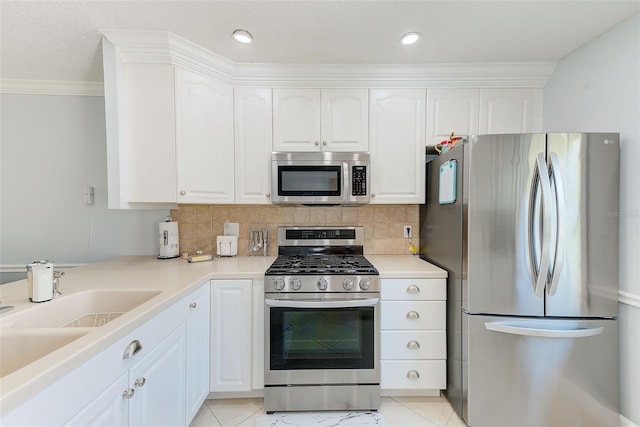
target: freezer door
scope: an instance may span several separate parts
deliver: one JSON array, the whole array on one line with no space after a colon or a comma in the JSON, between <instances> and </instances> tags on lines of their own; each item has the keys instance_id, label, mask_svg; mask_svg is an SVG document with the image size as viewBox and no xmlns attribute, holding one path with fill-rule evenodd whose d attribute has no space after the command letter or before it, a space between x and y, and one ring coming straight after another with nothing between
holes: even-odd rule
<instances>
[{"instance_id":1,"label":"freezer door","mask_svg":"<svg viewBox=\"0 0 640 427\"><path fill-rule=\"evenodd\" d=\"M471 427L489 426L493 427L506 426L614 426L619 424L617 320L560 320L515 318L469 315L464 314L463 323L468 327L466 357L466 395L463 417Z\"/></svg>"},{"instance_id":2,"label":"freezer door","mask_svg":"<svg viewBox=\"0 0 640 427\"><path fill-rule=\"evenodd\" d=\"M618 281L619 155L619 134L560 133L547 135L547 161L551 174L551 186L558 204L558 213L554 227L557 231L557 242L551 264L552 270L547 291L546 316L596 317L617 317Z\"/></svg>"},{"instance_id":3,"label":"freezer door","mask_svg":"<svg viewBox=\"0 0 640 427\"><path fill-rule=\"evenodd\" d=\"M538 154L544 159L546 149L545 134L474 135L465 146L464 191L465 196L463 233L467 235L467 243L464 248L462 304L465 311L469 313L534 316L544 316L544 279L541 286L542 292L540 296L534 295L535 277L535 266L541 265L541 242L531 241L529 229L541 226L541 218L537 213L541 212L540 192L533 178Z\"/></svg>"}]
</instances>

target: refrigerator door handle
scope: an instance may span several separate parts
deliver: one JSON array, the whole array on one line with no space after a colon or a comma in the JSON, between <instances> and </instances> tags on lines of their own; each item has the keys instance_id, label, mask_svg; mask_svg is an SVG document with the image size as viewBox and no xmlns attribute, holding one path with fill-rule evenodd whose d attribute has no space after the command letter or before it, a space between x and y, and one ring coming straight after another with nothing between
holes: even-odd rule
<instances>
[{"instance_id":1,"label":"refrigerator door handle","mask_svg":"<svg viewBox=\"0 0 640 427\"><path fill-rule=\"evenodd\" d=\"M555 248L555 253L552 255L553 263L550 267L549 276L549 286L547 289L547 295L552 296L556 294L560 275L559 272L561 268L564 254L565 232L564 222L565 204L565 195L559 163L558 157L556 153L550 153L550 176L552 177L555 190L555 213L556 217Z\"/></svg>"},{"instance_id":2,"label":"refrigerator door handle","mask_svg":"<svg viewBox=\"0 0 640 427\"><path fill-rule=\"evenodd\" d=\"M548 273L550 265L551 251L550 247L552 234L550 229L551 225L552 211L551 207L552 199L550 180L544 153L539 153L536 157L532 187L532 192L529 216L529 232L531 237L529 243L529 249L531 254L534 250L534 240L533 209L536 185L539 183L542 195L542 209L543 213L542 226L542 233L540 265L536 265L534 256L530 256L534 278L534 291L535 295L540 297L544 296L545 289L548 277Z\"/></svg>"},{"instance_id":3,"label":"refrigerator door handle","mask_svg":"<svg viewBox=\"0 0 640 427\"><path fill-rule=\"evenodd\" d=\"M534 337L551 338L575 338L588 337L598 335L603 332L603 327L580 327L573 329L555 329L539 328L520 325L516 322L509 323L503 322L485 322L484 324L486 329L497 332Z\"/></svg>"}]
</instances>

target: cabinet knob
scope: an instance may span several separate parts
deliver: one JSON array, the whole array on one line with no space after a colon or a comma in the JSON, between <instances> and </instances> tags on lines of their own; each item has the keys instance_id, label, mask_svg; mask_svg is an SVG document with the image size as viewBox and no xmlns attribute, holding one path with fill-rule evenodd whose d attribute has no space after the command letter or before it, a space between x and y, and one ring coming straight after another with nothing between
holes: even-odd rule
<instances>
[{"instance_id":1,"label":"cabinet knob","mask_svg":"<svg viewBox=\"0 0 640 427\"><path fill-rule=\"evenodd\" d=\"M127 399L131 399L134 395L135 394L135 390L131 388L129 388L123 392L122 396Z\"/></svg>"},{"instance_id":2,"label":"cabinet knob","mask_svg":"<svg viewBox=\"0 0 640 427\"><path fill-rule=\"evenodd\" d=\"M375 192L374 194L373 192L371 195L372 198L375 198L376 196Z\"/></svg>"},{"instance_id":3,"label":"cabinet knob","mask_svg":"<svg viewBox=\"0 0 640 427\"><path fill-rule=\"evenodd\" d=\"M270 192L269 194L268 192L266 195L267 198L270 198L271 196Z\"/></svg>"},{"instance_id":4,"label":"cabinet knob","mask_svg":"<svg viewBox=\"0 0 640 427\"><path fill-rule=\"evenodd\" d=\"M326 146L327 144L326 140L325 142L324 140L322 143L323 146Z\"/></svg>"},{"instance_id":5,"label":"cabinet knob","mask_svg":"<svg viewBox=\"0 0 640 427\"><path fill-rule=\"evenodd\" d=\"M134 340L127 346L123 354L123 359L128 359L133 357L140 352L143 348L143 347L140 341L136 340Z\"/></svg>"},{"instance_id":6,"label":"cabinet knob","mask_svg":"<svg viewBox=\"0 0 640 427\"><path fill-rule=\"evenodd\" d=\"M420 318L419 313L416 313L418 312L412 310L407 313L406 317L411 320L415 320Z\"/></svg>"},{"instance_id":7,"label":"cabinet knob","mask_svg":"<svg viewBox=\"0 0 640 427\"><path fill-rule=\"evenodd\" d=\"M406 291L409 293L418 293L420 292L420 288L417 286L412 284L408 286Z\"/></svg>"},{"instance_id":8,"label":"cabinet knob","mask_svg":"<svg viewBox=\"0 0 640 427\"><path fill-rule=\"evenodd\" d=\"M180 190L180 195L186 195L186 191L182 190L181 192Z\"/></svg>"},{"instance_id":9,"label":"cabinet knob","mask_svg":"<svg viewBox=\"0 0 640 427\"><path fill-rule=\"evenodd\" d=\"M415 350L420 348L420 346L419 342L415 341L416 340L412 340L407 343L407 348L411 350Z\"/></svg>"},{"instance_id":10,"label":"cabinet knob","mask_svg":"<svg viewBox=\"0 0 640 427\"><path fill-rule=\"evenodd\" d=\"M189 304L189 307L193 309L195 309L197 307L197 303L195 302L193 302Z\"/></svg>"},{"instance_id":11,"label":"cabinet knob","mask_svg":"<svg viewBox=\"0 0 640 427\"><path fill-rule=\"evenodd\" d=\"M314 144L314 145L318 146L319 145L319 141L315 141Z\"/></svg>"},{"instance_id":12,"label":"cabinet knob","mask_svg":"<svg viewBox=\"0 0 640 427\"><path fill-rule=\"evenodd\" d=\"M143 387L145 384L146 383L146 379L143 377L142 377L135 380L134 385L138 387Z\"/></svg>"},{"instance_id":13,"label":"cabinet knob","mask_svg":"<svg viewBox=\"0 0 640 427\"><path fill-rule=\"evenodd\" d=\"M411 380L416 380L420 378L420 377L419 373L415 370L411 370L407 372L406 377Z\"/></svg>"}]
</instances>

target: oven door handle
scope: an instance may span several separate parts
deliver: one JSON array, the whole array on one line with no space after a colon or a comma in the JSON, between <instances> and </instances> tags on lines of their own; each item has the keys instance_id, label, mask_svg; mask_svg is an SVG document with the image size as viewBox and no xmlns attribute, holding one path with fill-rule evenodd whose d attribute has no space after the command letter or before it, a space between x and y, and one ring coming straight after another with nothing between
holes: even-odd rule
<instances>
[{"instance_id":1,"label":"oven door handle","mask_svg":"<svg viewBox=\"0 0 640 427\"><path fill-rule=\"evenodd\" d=\"M378 304L380 298L371 298L367 299L339 300L329 300L307 301L295 300L273 299L265 299L266 305L272 307L297 308L350 308L374 306Z\"/></svg>"}]
</instances>

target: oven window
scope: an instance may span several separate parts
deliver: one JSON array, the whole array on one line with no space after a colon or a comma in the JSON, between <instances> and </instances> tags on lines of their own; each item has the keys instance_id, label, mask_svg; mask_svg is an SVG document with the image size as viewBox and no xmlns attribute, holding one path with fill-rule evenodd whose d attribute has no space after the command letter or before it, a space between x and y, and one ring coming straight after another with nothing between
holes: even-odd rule
<instances>
[{"instance_id":1,"label":"oven window","mask_svg":"<svg viewBox=\"0 0 640 427\"><path fill-rule=\"evenodd\" d=\"M341 166L278 166L278 194L282 196L341 196Z\"/></svg>"},{"instance_id":2,"label":"oven window","mask_svg":"<svg viewBox=\"0 0 640 427\"><path fill-rule=\"evenodd\" d=\"M374 369L374 307L343 308L337 309L305 309L270 307L270 370L313 369Z\"/></svg>"}]
</instances>

